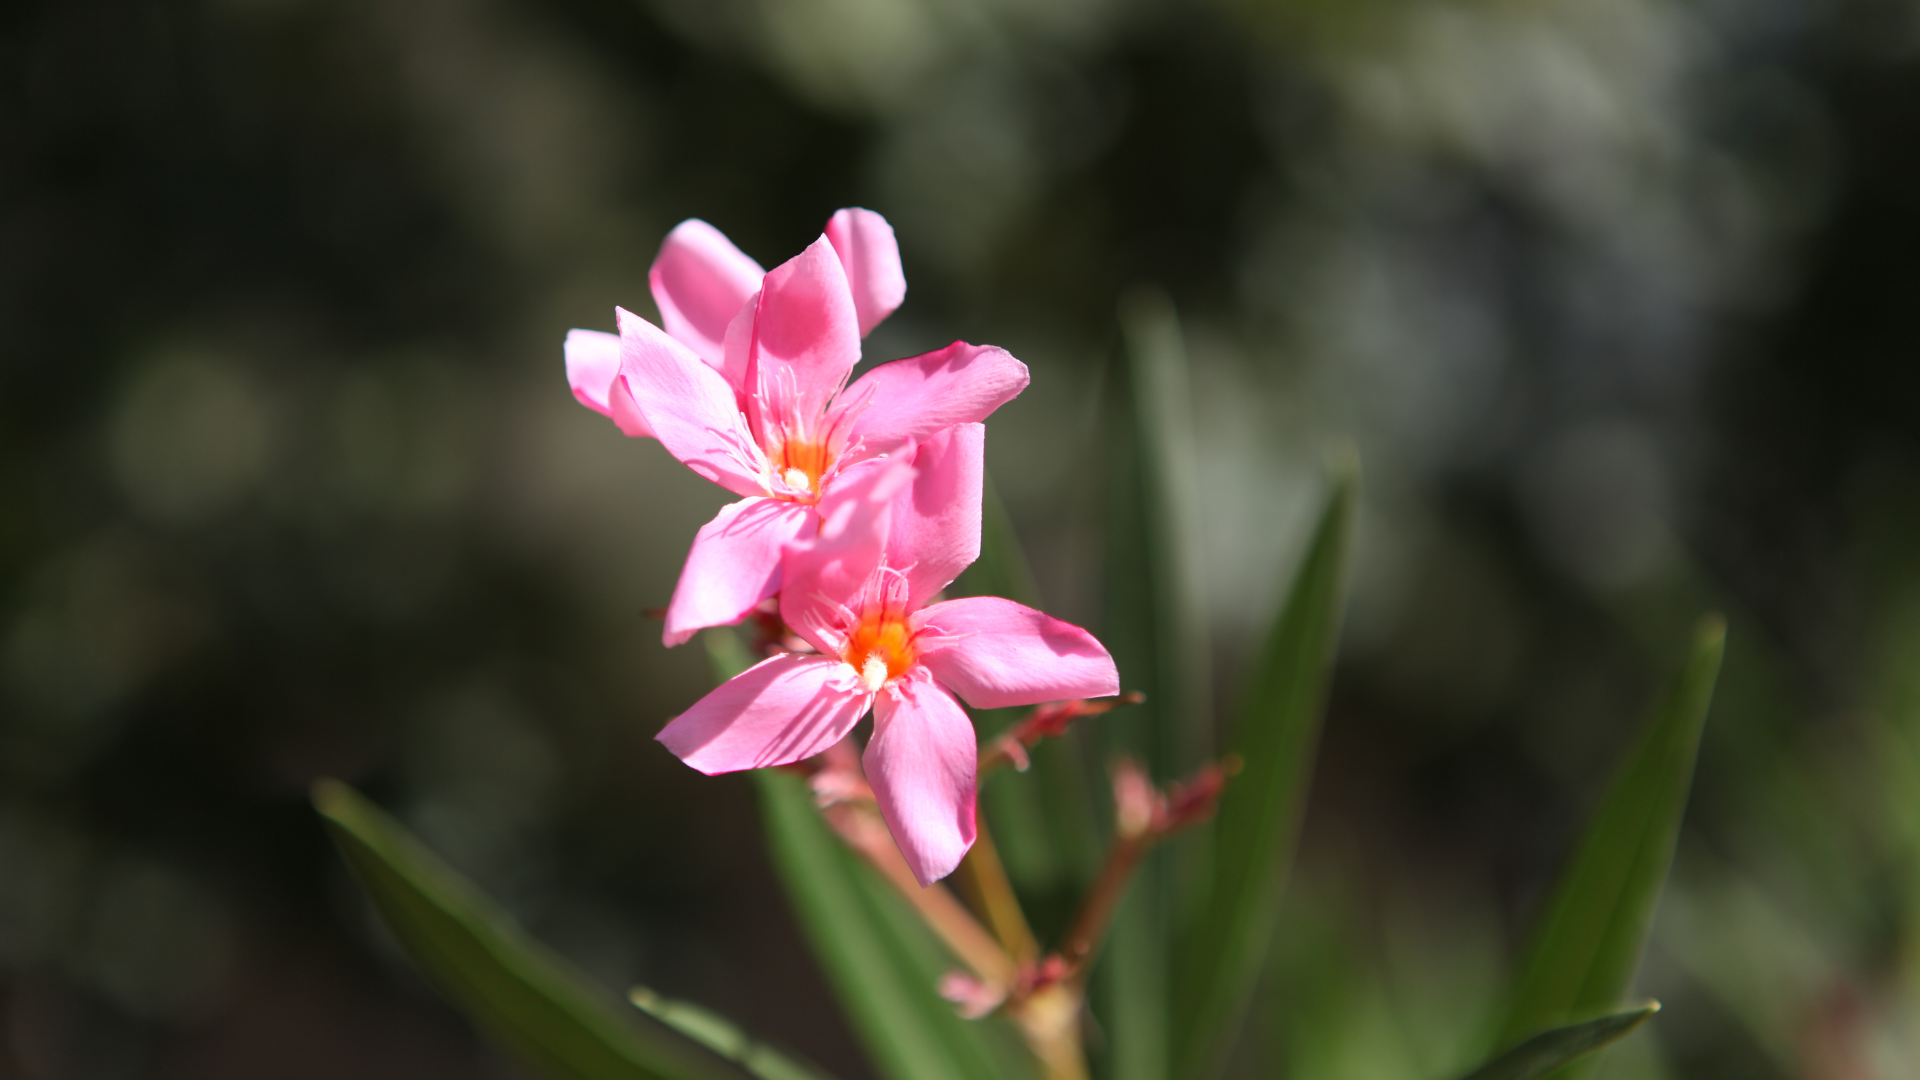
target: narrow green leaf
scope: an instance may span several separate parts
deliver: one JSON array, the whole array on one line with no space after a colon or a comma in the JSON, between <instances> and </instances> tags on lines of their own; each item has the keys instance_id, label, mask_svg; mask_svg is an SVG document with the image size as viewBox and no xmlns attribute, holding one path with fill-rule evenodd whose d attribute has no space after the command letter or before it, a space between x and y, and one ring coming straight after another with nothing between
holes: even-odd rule
<instances>
[{"instance_id":1,"label":"narrow green leaf","mask_svg":"<svg viewBox=\"0 0 1920 1080\"><path fill-rule=\"evenodd\" d=\"M900 898L835 837L814 806L810 790L801 778L774 769L753 772L759 790L768 840L794 909L852 1022L881 1073L899 1080L992 1080L1033 1075L1032 1058L1003 1019L964 1020L935 992L940 975L959 967Z\"/></svg>"},{"instance_id":2,"label":"narrow green leaf","mask_svg":"<svg viewBox=\"0 0 1920 1080\"><path fill-rule=\"evenodd\" d=\"M1645 1006L1542 1032L1513 1047L1465 1076L1461 1080L1540 1080L1567 1065L1628 1035L1660 1010L1658 1002L1650 1002Z\"/></svg>"},{"instance_id":3,"label":"narrow green leaf","mask_svg":"<svg viewBox=\"0 0 1920 1080\"><path fill-rule=\"evenodd\" d=\"M313 800L339 847L397 939L426 974L473 1021L535 1073L560 1080L748 1080L749 1073L660 1022L626 1012L592 986L566 962L526 935L506 914L379 809L342 783L324 780L314 787Z\"/></svg>"},{"instance_id":4,"label":"narrow green leaf","mask_svg":"<svg viewBox=\"0 0 1920 1080\"><path fill-rule=\"evenodd\" d=\"M1725 621L1715 615L1701 620L1686 667L1674 689L1654 714L1602 800L1544 912L1518 986L1502 1041L1568 1021L1572 1017L1615 1008L1630 986L1677 841L1699 745L1724 650Z\"/></svg>"},{"instance_id":5,"label":"narrow green leaf","mask_svg":"<svg viewBox=\"0 0 1920 1080\"><path fill-rule=\"evenodd\" d=\"M749 650L737 631L729 626L705 629L701 634L702 642L707 652L710 668L716 683L723 682L753 666L759 660Z\"/></svg>"},{"instance_id":6,"label":"narrow green leaf","mask_svg":"<svg viewBox=\"0 0 1920 1080\"><path fill-rule=\"evenodd\" d=\"M752 1038L726 1018L695 1004L663 997L647 987L638 986L629 990L629 1001L644 1012L732 1061L738 1062L758 1080L827 1080L824 1074Z\"/></svg>"},{"instance_id":7,"label":"narrow green leaf","mask_svg":"<svg viewBox=\"0 0 1920 1080\"><path fill-rule=\"evenodd\" d=\"M1209 656L1195 554L1198 516L1193 504L1197 486L1188 365L1177 316L1164 294L1144 290L1129 296L1120 311L1126 365L1116 384L1125 397L1113 431L1114 484L1108 513L1103 630L1127 688L1145 691L1146 704L1103 721L1103 729L1113 733L1115 747L1142 757L1158 779L1168 780L1199 765L1212 752Z\"/></svg>"},{"instance_id":8,"label":"narrow green leaf","mask_svg":"<svg viewBox=\"0 0 1920 1080\"><path fill-rule=\"evenodd\" d=\"M1170 944L1167 923L1168 850L1151 851L1135 872L1135 879L1114 918L1099 959L1101 1022L1108 1035L1111 1075L1117 1080L1161 1080L1167 1075L1170 999L1168 980Z\"/></svg>"},{"instance_id":9,"label":"narrow green leaf","mask_svg":"<svg viewBox=\"0 0 1920 1080\"><path fill-rule=\"evenodd\" d=\"M1213 714L1209 697L1208 650L1194 555L1196 471L1187 358L1176 313L1164 294L1141 290L1121 305L1122 364L1114 384L1120 395L1110 425L1112 477L1107 510L1101 637L1117 662L1124 689L1144 691L1146 703L1100 719L1095 740L1101 759L1124 753L1140 761L1163 784L1190 771L1212 753ZM1207 858L1204 837L1192 836L1154 853L1141 864L1113 922L1098 968L1095 1003L1107 1034L1106 1046L1114 1080L1161 1080L1168 1074L1171 928Z\"/></svg>"},{"instance_id":10,"label":"narrow green leaf","mask_svg":"<svg viewBox=\"0 0 1920 1080\"><path fill-rule=\"evenodd\" d=\"M1339 624L1357 488L1357 468L1350 463L1337 466L1324 510L1251 677L1232 736L1232 747L1243 767L1224 792L1212 831L1214 851L1210 890L1183 947L1175 1031L1178 1075L1194 1079L1214 1074L1245 1011L1247 1000L1267 951L1307 794Z\"/></svg>"}]
</instances>

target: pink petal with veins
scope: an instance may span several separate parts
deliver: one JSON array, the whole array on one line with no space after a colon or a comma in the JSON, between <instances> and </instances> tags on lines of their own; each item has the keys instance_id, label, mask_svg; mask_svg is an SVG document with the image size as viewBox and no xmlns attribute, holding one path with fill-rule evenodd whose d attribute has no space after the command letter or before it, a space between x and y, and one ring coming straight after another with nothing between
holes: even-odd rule
<instances>
[{"instance_id":1,"label":"pink petal with veins","mask_svg":"<svg viewBox=\"0 0 1920 1080\"><path fill-rule=\"evenodd\" d=\"M682 644L702 628L740 623L759 603L779 591L781 550L813 522L813 514L806 506L757 496L727 505L697 533L682 570L666 616L663 640L668 648Z\"/></svg>"},{"instance_id":2,"label":"pink petal with veins","mask_svg":"<svg viewBox=\"0 0 1920 1080\"><path fill-rule=\"evenodd\" d=\"M892 836L921 885L927 886L953 872L974 841L977 747L975 730L959 704L918 668L874 697L875 728L863 756L863 768Z\"/></svg>"},{"instance_id":3,"label":"pink petal with veins","mask_svg":"<svg viewBox=\"0 0 1920 1080\"><path fill-rule=\"evenodd\" d=\"M566 370L570 387L578 400L591 409L614 420L624 434L634 437L645 437L652 435L623 385L619 384L621 345L619 335L583 329L569 330L564 349Z\"/></svg>"},{"instance_id":4,"label":"pink petal with veins","mask_svg":"<svg viewBox=\"0 0 1920 1080\"><path fill-rule=\"evenodd\" d=\"M922 439L950 425L983 421L1001 405L1015 397L1029 384L1027 367L1001 348L956 342L941 350L877 365L854 382L841 397L835 409L852 416L850 429L862 455L884 453L910 439Z\"/></svg>"},{"instance_id":5,"label":"pink petal with veins","mask_svg":"<svg viewBox=\"0 0 1920 1080\"><path fill-rule=\"evenodd\" d=\"M913 615L912 626L921 633L919 661L942 683L975 708L990 709L1068 699L1109 696L1119 692L1118 672L1107 650L1087 631L1010 600L994 597L972 597L934 604Z\"/></svg>"},{"instance_id":6,"label":"pink petal with veins","mask_svg":"<svg viewBox=\"0 0 1920 1080\"><path fill-rule=\"evenodd\" d=\"M832 395L841 388L860 355L860 337L857 316L842 265L824 235L795 257L768 273L763 279L754 320L745 391L756 432L766 434L768 422L782 423L799 416L810 422L821 414Z\"/></svg>"},{"instance_id":7,"label":"pink petal with veins","mask_svg":"<svg viewBox=\"0 0 1920 1080\"><path fill-rule=\"evenodd\" d=\"M721 375L680 343L633 313L617 308L622 347L621 372L648 427L674 457L700 475L740 495L765 495L765 457L747 430L734 393Z\"/></svg>"},{"instance_id":8,"label":"pink petal with veins","mask_svg":"<svg viewBox=\"0 0 1920 1080\"><path fill-rule=\"evenodd\" d=\"M722 364L722 343L728 325L758 286L765 271L752 259L741 252L717 229L700 219L690 219L677 226L665 240L649 272L649 286L660 312L664 330L718 370Z\"/></svg>"},{"instance_id":9,"label":"pink petal with veins","mask_svg":"<svg viewBox=\"0 0 1920 1080\"><path fill-rule=\"evenodd\" d=\"M949 584L980 555L984 474L984 424L960 424L935 434L917 446L913 460L916 474L911 484L895 496L886 548L886 564L901 571L908 578L910 610L919 608Z\"/></svg>"},{"instance_id":10,"label":"pink petal with veins","mask_svg":"<svg viewBox=\"0 0 1920 1080\"><path fill-rule=\"evenodd\" d=\"M712 691L670 723L655 737L688 765L708 775L788 764L818 754L845 737L869 707L870 697L850 668L836 660L790 653L767 659Z\"/></svg>"},{"instance_id":11,"label":"pink petal with veins","mask_svg":"<svg viewBox=\"0 0 1920 1080\"><path fill-rule=\"evenodd\" d=\"M824 231L843 266L857 312L859 332L862 338L900 306L906 292L906 284L894 230L881 214L861 208L847 208L836 211Z\"/></svg>"}]
</instances>

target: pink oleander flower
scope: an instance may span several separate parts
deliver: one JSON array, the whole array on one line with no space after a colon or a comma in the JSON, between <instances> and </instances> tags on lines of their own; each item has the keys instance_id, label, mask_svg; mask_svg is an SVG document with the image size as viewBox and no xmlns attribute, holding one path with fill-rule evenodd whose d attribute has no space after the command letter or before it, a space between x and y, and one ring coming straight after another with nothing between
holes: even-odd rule
<instances>
[{"instance_id":1,"label":"pink oleander flower","mask_svg":"<svg viewBox=\"0 0 1920 1080\"><path fill-rule=\"evenodd\" d=\"M998 708L1118 693L1118 673L1108 652L1087 631L1006 599L985 596L930 603L979 554L984 427L976 422L945 429L876 468L866 468L822 503L826 517L815 540L783 550L782 619L819 652L766 659L713 691L662 729L657 738L686 763L708 774L788 764L819 754L844 738L871 708L876 723L862 758L866 777L893 837L920 883L929 884L953 871L974 841L977 746L974 728L955 696L976 708Z\"/></svg>"},{"instance_id":2,"label":"pink oleander flower","mask_svg":"<svg viewBox=\"0 0 1920 1080\"><path fill-rule=\"evenodd\" d=\"M822 502L835 487L889 454L956 424L979 422L1026 387L1026 367L1002 349L958 342L935 352L882 364L848 385L863 336L899 306L906 290L892 229L880 215L860 208L837 211L821 237L798 256L767 273L711 226L695 219L682 223L667 238L648 278L665 330L618 309L619 336L576 329L567 337L567 371L576 396L632 436L653 436L692 470L745 498L724 508L697 534L668 608L663 638L669 646L681 644L703 627L736 623L780 589L780 552L792 540L809 538L818 527Z\"/></svg>"}]
</instances>

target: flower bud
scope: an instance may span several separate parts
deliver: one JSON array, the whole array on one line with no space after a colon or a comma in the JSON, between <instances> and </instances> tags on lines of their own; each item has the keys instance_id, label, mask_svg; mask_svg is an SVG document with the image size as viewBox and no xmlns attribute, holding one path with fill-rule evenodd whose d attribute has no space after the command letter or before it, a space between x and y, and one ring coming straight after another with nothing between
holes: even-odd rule
<instances>
[{"instance_id":1,"label":"flower bud","mask_svg":"<svg viewBox=\"0 0 1920 1080\"><path fill-rule=\"evenodd\" d=\"M1121 839L1131 841L1141 839L1154 829L1157 817L1164 813L1164 800L1154 788L1147 774L1131 759L1123 757L1115 763L1112 775L1116 810L1116 832Z\"/></svg>"}]
</instances>

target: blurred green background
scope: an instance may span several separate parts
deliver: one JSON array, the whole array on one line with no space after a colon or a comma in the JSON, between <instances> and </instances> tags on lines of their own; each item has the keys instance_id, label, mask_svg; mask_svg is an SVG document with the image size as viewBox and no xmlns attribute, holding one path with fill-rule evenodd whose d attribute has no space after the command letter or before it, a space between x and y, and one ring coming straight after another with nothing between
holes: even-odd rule
<instances>
[{"instance_id":1,"label":"blurred green background","mask_svg":"<svg viewBox=\"0 0 1920 1080\"><path fill-rule=\"evenodd\" d=\"M559 348L568 327L611 329L615 303L652 316L645 269L674 222L702 216L769 267L802 249L840 205L876 208L897 227L911 291L867 345L873 361L967 340L1003 345L1032 367L1033 387L992 420L988 459L1054 614L1097 628L1119 302L1135 286L1164 289L1184 319L1195 425L1185 528L1224 707L1302 543L1331 441L1357 445L1366 473L1353 592L1303 854L1243 1069L1312 1080L1443 1077L1484 1041L1494 990L1578 826L1704 607L1730 613L1730 651L1680 852L1640 983L1668 1009L1613 1057L1611 1075L1836 1079L1920 1076L1920 47L1920 7L1909 0L1057 0L21 0L0 12L0 1078L511 1076L381 935L305 800L312 779L337 775L366 789L597 979L703 1002L850 1079L870 1074L802 944L763 855L748 783L696 776L650 740L709 680L699 648L663 650L657 621L688 542L726 495L571 400Z\"/></svg>"}]
</instances>

